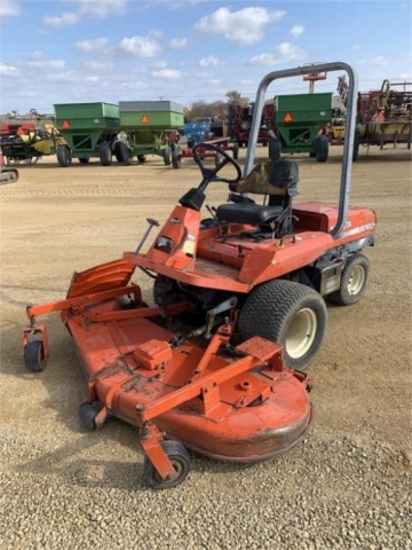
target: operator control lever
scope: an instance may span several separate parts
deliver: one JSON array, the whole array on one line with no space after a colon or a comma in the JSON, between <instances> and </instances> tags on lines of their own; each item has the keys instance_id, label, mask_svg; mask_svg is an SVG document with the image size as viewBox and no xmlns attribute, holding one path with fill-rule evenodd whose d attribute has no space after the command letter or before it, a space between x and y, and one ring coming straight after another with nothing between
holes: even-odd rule
<instances>
[{"instance_id":1,"label":"operator control lever","mask_svg":"<svg viewBox=\"0 0 412 550\"><path fill-rule=\"evenodd\" d=\"M159 227L160 225L158 221L152 218L147 218L146 221L148 222L149 226L146 230L142 238L135 251L136 255L141 249L149 234L154 226Z\"/></svg>"}]
</instances>

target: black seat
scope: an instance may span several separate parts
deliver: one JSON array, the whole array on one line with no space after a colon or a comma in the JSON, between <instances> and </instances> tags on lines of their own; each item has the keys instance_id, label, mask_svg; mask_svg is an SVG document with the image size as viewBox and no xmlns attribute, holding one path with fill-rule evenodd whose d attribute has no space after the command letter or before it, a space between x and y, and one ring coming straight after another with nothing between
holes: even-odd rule
<instances>
[{"instance_id":1,"label":"black seat","mask_svg":"<svg viewBox=\"0 0 412 550\"><path fill-rule=\"evenodd\" d=\"M225 221L231 223L235 223L246 224L256 226L260 226L266 224L275 219L282 214L283 210L282 206L263 206L253 203L245 202L247 203L230 203L221 205L217 208L216 215L219 221Z\"/></svg>"},{"instance_id":2,"label":"black seat","mask_svg":"<svg viewBox=\"0 0 412 550\"><path fill-rule=\"evenodd\" d=\"M238 199L233 203L221 205L217 208L216 215L219 221L233 223L247 224L261 227L262 229L275 224L277 234L282 235L289 233L292 228L292 210L291 203L292 197L298 194L297 185L299 178L298 165L294 162L285 160L268 161L262 165L257 165L247 177L242 179L234 190L239 193L267 194L269 198L269 205L258 205L249 199L241 200L242 195L237 195Z\"/></svg>"}]
</instances>

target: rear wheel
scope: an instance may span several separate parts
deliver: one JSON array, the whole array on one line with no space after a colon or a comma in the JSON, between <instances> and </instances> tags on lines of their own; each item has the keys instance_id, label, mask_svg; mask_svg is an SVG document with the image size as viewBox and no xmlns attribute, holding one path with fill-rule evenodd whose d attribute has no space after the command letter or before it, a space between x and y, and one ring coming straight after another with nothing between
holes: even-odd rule
<instances>
[{"instance_id":1,"label":"rear wheel","mask_svg":"<svg viewBox=\"0 0 412 550\"><path fill-rule=\"evenodd\" d=\"M178 152L177 148L173 151L172 156L172 165L174 169L179 169L181 166L181 158Z\"/></svg>"},{"instance_id":2,"label":"rear wheel","mask_svg":"<svg viewBox=\"0 0 412 550\"><path fill-rule=\"evenodd\" d=\"M325 303L322 297L314 290L302 284L284 280L272 280L255 288L248 297L241 311L238 326L239 335L243 341L257 335L283 346L285 363L288 367L300 370L305 370L318 351L325 333L327 316Z\"/></svg>"},{"instance_id":3,"label":"rear wheel","mask_svg":"<svg viewBox=\"0 0 412 550\"><path fill-rule=\"evenodd\" d=\"M276 161L280 160L281 156L281 144L280 139L276 138L270 138L268 147L269 151L269 159L275 161Z\"/></svg>"},{"instance_id":4,"label":"rear wheel","mask_svg":"<svg viewBox=\"0 0 412 550\"><path fill-rule=\"evenodd\" d=\"M317 162L326 162L327 158L328 158L329 148L329 143L328 139L326 135L322 135L316 138L316 158Z\"/></svg>"},{"instance_id":5,"label":"rear wheel","mask_svg":"<svg viewBox=\"0 0 412 550\"><path fill-rule=\"evenodd\" d=\"M340 287L338 291L332 293L327 296L328 301L344 306L352 305L359 301L366 291L369 279L370 265L368 258L358 252L348 258L342 271Z\"/></svg>"},{"instance_id":6,"label":"rear wheel","mask_svg":"<svg viewBox=\"0 0 412 550\"><path fill-rule=\"evenodd\" d=\"M117 159L119 163L121 163L126 166L130 165L131 161L131 153L126 143L122 142L121 142L117 144L117 150L118 154Z\"/></svg>"},{"instance_id":7,"label":"rear wheel","mask_svg":"<svg viewBox=\"0 0 412 550\"><path fill-rule=\"evenodd\" d=\"M184 446L178 442L169 440L159 442L162 448L175 468L176 475L168 479L162 479L147 456L144 459L143 474L148 485L154 489L165 489L175 487L181 484L186 478L190 470L191 463L190 458Z\"/></svg>"},{"instance_id":8,"label":"rear wheel","mask_svg":"<svg viewBox=\"0 0 412 550\"><path fill-rule=\"evenodd\" d=\"M112 161L112 152L109 143L105 142L104 142L100 144L99 149L99 156L102 166L107 166L111 165Z\"/></svg>"},{"instance_id":9,"label":"rear wheel","mask_svg":"<svg viewBox=\"0 0 412 550\"><path fill-rule=\"evenodd\" d=\"M71 165L71 153L69 149L66 145L58 145L56 150L56 154L58 162L61 167L67 167Z\"/></svg>"},{"instance_id":10,"label":"rear wheel","mask_svg":"<svg viewBox=\"0 0 412 550\"><path fill-rule=\"evenodd\" d=\"M169 145L166 145L163 151L164 164L167 166L170 166L171 162L171 149Z\"/></svg>"}]
</instances>

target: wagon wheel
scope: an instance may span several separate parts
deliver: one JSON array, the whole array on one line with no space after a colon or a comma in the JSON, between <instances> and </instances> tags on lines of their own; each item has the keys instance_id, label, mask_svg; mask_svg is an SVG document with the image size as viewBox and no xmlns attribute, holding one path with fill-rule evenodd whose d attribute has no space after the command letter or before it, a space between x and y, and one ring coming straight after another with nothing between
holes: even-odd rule
<instances>
[{"instance_id":1,"label":"wagon wheel","mask_svg":"<svg viewBox=\"0 0 412 550\"><path fill-rule=\"evenodd\" d=\"M121 141L118 145L118 162L124 164L122 165L129 166L131 163L131 152L127 144Z\"/></svg>"},{"instance_id":2,"label":"wagon wheel","mask_svg":"<svg viewBox=\"0 0 412 550\"><path fill-rule=\"evenodd\" d=\"M102 143L101 143L98 150L100 161L103 167L104 166L110 166L112 162L112 152L109 143L105 142L104 142Z\"/></svg>"},{"instance_id":3,"label":"wagon wheel","mask_svg":"<svg viewBox=\"0 0 412 550\"><path fill-rule=\"evenodd\" d=\"M316 138L316 158L317 162L326 162L327 158L328 158L329 148L329 143L328 139L326 135L321 135Z\"/></svg>"},{"instance_id":4,"label":"wagon wheel","mask_svg":"<svg viewBox=\"0 0 412 550\"><path fill-rule=\"evenodd\" d=\"M170 166L171 162L171 158L172 154L171 147L168 145L166 145L163 151L163 157L165 166Z\"/></svg>"},{"instance_id":5,"label":"wagon wheel","mask_svg":"<svg viewBox=\"0 0 412 550\"><path fill-rule=\"evenodd\" d=\"M240 313L238 325L238 332L241 339L246 340L254 336L263 337L284 347L284 354L285 362L288 367L300 370L305 370L320 348L326 330L326 305L321 295L314 290L304 285L286 280L272 280L256 287L248 296Z\"/></svg>"},{"instance_id":6,"label":"wagon wheel","mask_svg":"<svg viewBox=\"0 0 412 550\"><path fill-rule=\"evenodd\" d=\"M72 158L71 157L71 153L69 148L65 145L58 145L57 148L56 153L58 162L61 167L66 167L70 166Z\"/></svg>"},{"instance_id":7,"label":"wagon wheel","mask_svg":"<svg viewBox=\"0 0 412 550\"><path fill-rule=\"evenodd\" d=\"M191 461L189 456L184 446L178 442L169 440L159 442L162 448L175 468L176 475L170 479L162 479L147 456L144 457L143 475L149 486L158 490L171 488L180 485L186 478L189 473Z\"/></svg>"},{"instance_id":8,"label":"wagon wheel","mask_svg":"<svg viewBox=\"0 0 412 550\"><path fill-rule=\"evenodd\" d=\"M181 166L181 156L179 153L178 147L176 146L175 145L172 149L172 165L174 169L179 169Z\"/></svg>"}]
</instances>

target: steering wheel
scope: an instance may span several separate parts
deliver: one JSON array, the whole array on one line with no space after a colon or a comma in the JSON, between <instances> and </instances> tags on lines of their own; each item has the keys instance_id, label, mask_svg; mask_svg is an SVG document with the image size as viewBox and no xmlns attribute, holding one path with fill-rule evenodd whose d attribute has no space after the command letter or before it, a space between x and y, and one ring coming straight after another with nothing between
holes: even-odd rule
<instances>
[{"instance_id":1,"label":"steering wheel","mask_svg":"<svg viewBox=\"0 0 412 550\"><path fill-rule=\"evenodd\" d=\"M192 149L193 158L198 166L206 183L213 181L224 182L234 186L241 178L241 169L239 165L233 158L228 155L228 153L215 145L203 142L195 145ZM200 150L210 150L215 152L222 160L212 169L206 167L200 157ZM216 177L218 173L226 164L232 164L236 171L237 175L235 179L231 179L219 177Z\"/></svg>"}]
</instances>

